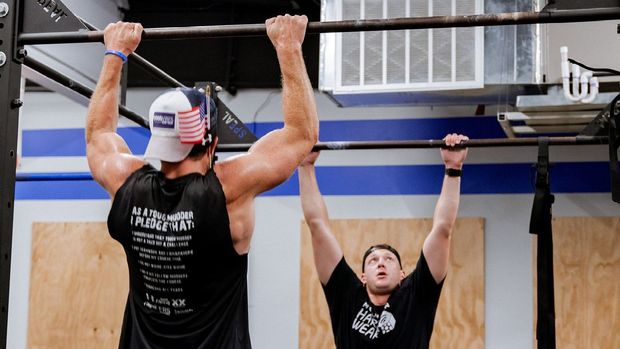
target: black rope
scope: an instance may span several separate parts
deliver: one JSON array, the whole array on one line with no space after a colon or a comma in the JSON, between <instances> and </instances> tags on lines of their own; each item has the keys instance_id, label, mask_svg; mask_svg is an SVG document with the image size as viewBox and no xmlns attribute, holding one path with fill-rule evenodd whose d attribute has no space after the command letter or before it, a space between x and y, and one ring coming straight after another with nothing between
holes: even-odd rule
<instances>
[{"instance_id":1,"label":"black rope","mask_svg":"<svg viewBox=\"0 0 620 349\"><path fill-rule=\"evenodd\" d=\"M620 71L615 70L610 68L594 68L586 65L573 59L568 58L568 62L579 66L583 68L594 72L598 72L610 74L605 76L616 76L620 75Z\"/></svg>"}]
</instances>

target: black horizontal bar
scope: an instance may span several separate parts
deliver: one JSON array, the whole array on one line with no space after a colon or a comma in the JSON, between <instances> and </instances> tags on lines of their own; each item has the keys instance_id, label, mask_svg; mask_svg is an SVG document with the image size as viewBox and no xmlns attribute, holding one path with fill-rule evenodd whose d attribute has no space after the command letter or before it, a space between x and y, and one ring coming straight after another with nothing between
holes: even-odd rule
<instances>
[{"instance_id":1,"label":"black horizontal bar","mask_svg":"<svg viewBox=\"0 0 620 349\"><path fill-rule=\"evenodd\" d=\"M16 181L67 181L88 180L92 180L93 178L90 172L78 172L74 173L16 173Z\"/></svg>"},{"instance_id":2,"label":"black horizontal bar","mask_svg":"<svg viewBox=\"0 0 620 349\"><path fill-rule=\"evenodd\" d=\"M139 65L139 67L143 69L155 77L168 84L172 87L186 87L186 86L147 60L135 53L129 56L128 59Z\"/></svg>"},{"instance_id":3,"label":"black horizontal bar","mask_svg":"<svg viewBox=\"0 0 620 349\"><path fill-rule=\"evenodd\" d=\"M53 69L30 57L26 56L24 59L24 64L30 68L66 87L89 99L92 98L93 90L88 87ZM149 125L148 120L125 107L126 106L119 105L118 110L120 115L122 115L133 121L140 126L148 129Z\"/></svg>"},{"instance_id":4,"label":"black horizontal bar","mask_svg":"<svg viewBox=\"0 0 620 349\"><path fill-rule=\"evenodd\" d=\"M535 12L523 12L453 16L412 17L406 18L352 20L320 22L309 22L306 33L353 32L370 31L416 29L512 25L523 24L581 22L620 19L620 8L602 8L598 9L588 9ZM142 36L143 40L160 40L246 36L262 36L267 34L265 24L247 24L208 26L146 28ZM26 33L18 35L18 45L71 43L88 42L103 42L103 31L80 32L39 33Z\"/></svg>"},{"instance_id":5,"label":"black horizontal bar","mask_svg":"<svg viewBox=\"0 0 620 349\"><path fill-rule=\"evenodd\" d=\"M436 148L445 147L444 140L416 140L414 141L394 141L358 142L321 142L316 144L313 150L334 150L367 149L426 148ZM16 181L63 181L92 180L92 174L83 172L78 172L74 173L18 173L16 176ZM510 139L496 138L498 139L472 139L457 147L479 148L484 147L523 146L538 146L538 138ZM575 137L549 137L549 145L582 145L607 144L609 138L597 136L579 136ZM221 152L239 152L246 151L250 148L252 144L230 144L226 145L218 145L217 150Z\"/></svg>"},{"instance_id":6,"label":"black horizontal bar","mask_svg":"<svg viewBox=\"0 0 620 349\"><path fill-rule=\"evenodd\" d=\"M141 68L155 77L168 84L173 87L186 87L186 86L162 70L138 54L134 53L128 57L130 61L137 64ZM78 19L91 31L99 31L99 29L90 23L81 18Z\"/></svg>"},{"instance_id":7,"label":"black horizontal bar","mask_svg":"<svg viewBox=\"0 0 620 349\"><path fill-rule=\"evenodd\" d=\"M342 150L365 149L407 149L438 148L445 147L444 140L412 140L410 141L370 141L320 142L315 145L313 150ZM479 148L484 147L503 147L526 146L538 146L538 138L533 137L531 138L505 138L483 139L471 139L457 147ZM607 144L609 138L598 136L577 136L575 137L549 137L549 145L584 145ZM225 144L217 146L217 150L221 152L243 152L248 150L253 144Z\"/></svg>"}]
</instances>

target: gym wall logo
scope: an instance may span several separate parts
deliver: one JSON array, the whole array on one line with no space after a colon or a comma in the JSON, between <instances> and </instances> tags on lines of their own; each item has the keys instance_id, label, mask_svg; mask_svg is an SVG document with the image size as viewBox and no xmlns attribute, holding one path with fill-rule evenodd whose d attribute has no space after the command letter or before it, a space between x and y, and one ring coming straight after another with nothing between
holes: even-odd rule
<instances>
[{"instance_id":1,"label":"gym wall logo","mask_svg":"<svg viewBox=\"0 0 620 349\"><path fill-rule=\"evenodd\" d=\"M55 0L35 0L38 4L43 10L45 12L52 18L55 23L57 23L68 17L70 12L65 8L63 4L58 2Z\"/></svg>"},{"instance_id":2,"label":"gym wall logo","mask_svg":"<svg viewBox=\"0 0 620 349\"><path fill-rule=\"evenodd\" d=\"M224 112L224 116L222 118L223 122L227 125L230 131L241 140L247 135L247 131L239 121L234 118L230 111L229 112L228 110Z\"/></svg>"},{"instance_id":3,"label":"gym wall logo","mask_svg":"<svg viewBox=\"0 0 620 349\"><path fill-rule=\"evenodd\" d=\"M153 127L170 129L174 129L175 125L175 114L173 113L156 112L154 113L153 122Z\"/></svg>"},{"instance_id":4,"label":"gym wall logo","mask_svg":"<svg viewBox=\"0 0 620 349\"><path fill-rule=\"evenodd\" d=\"M85 26L71 11L61 0L27 0L23 2L23 14L22 33L44 33L70 31L87 30Z\"/></svg>"},{"instance_id":5,"label":"gym wall logo","mask_svg":"<svg viewBox=\"0 0 620 349\"><path fill-rule=\"evenodd\" d=\"M258 139L254 134L221 100L216 99L218 114L217 131L219 140L219 144L253 143Z\"/></svg>"}]
</instances>

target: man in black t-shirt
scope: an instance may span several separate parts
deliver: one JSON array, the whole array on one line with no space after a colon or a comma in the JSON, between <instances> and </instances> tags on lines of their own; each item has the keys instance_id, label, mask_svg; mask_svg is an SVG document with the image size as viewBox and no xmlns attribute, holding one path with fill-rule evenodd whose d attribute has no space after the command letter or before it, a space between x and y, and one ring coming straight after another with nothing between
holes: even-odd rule
<instances>
[{"instance_id":1,"label":"man in black t-shirt","mask_svg":"<svg viewBox=\"0 0 620 349\"><path fill-rule=\"evenodd\" d=\"M361 349L365 348L416 349L428 348L432 332L436 310L448 265L451 232L457 215L460 193L461 170L467 154L467 148L454 148L455 145L467 140L465 135L449 134L444 139L447 147L441 149L441 155L446 168L441 192L435 210L432 229L425 241L416 267L407 277L403 271L399 253L392 247L386 244L372 245L364 254L361 279L357 277L345 260L340 246L330 230L328 213L318 187L314 166L318 153L309 154L299 167L300 195L305 219L310 229L316 269L328 303L333 332L337 349Z\"/></svg>"},{"instance_id":2,"label":"man in black t-shirt","mask_svg":"<svg viewBox=\"0 0 620 349\"><path fill-rule=\"evenodd\" d=\"M201 90L182 88L166 91L152 103L149 113L151 136L144 157L161 161L161 171L155 169L140 157L132 155L126 143L117 132L119 84L123 64L141 41L142 26L137 23L113 23L104 31L105 56L99 80L89 106L86 130L87 158L93 177L110 194L112 205L108 219L109 234L124 247L129 269L129 289L119 348L125 349L247 349L251 347L248 328L247 257L254 226L253 198L287 180L311 149L318 138L318 121L312 88L306 71L301 48L307 24L307 17L285 15L266 20L266 29L277 55L282 77L282 97L284 126L262 137L247 152L216 163L214 154L217 144L215 104ZM182 62L178 53L165 54Z\"/></svg>"}]
</instances>

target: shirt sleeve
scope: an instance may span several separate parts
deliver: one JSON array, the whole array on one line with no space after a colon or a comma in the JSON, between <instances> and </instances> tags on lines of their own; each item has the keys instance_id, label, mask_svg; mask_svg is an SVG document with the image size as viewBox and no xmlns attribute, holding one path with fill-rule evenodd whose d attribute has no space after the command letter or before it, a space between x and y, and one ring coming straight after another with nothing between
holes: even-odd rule
<instances>
[{"instance_id":1,"label":"shirt sleeve","mask_svg":"<svg viewBox=\"0 0 620 349\"><path fill-rule=\"evenodd\" d=\"M351 298L354 290L361 286L361 282L347 263L344 256L337 265L331 275L326 285L323 286L324 293L331 313L340 311L345 304L347 299Z\"/></svg>"},{"instance_id":2,"label":"shirt sleeve","mask_svg":"<svg viewBox=\"0 0 620 349\"><path fill-rule=\"evenodd\" d=\"M437 302L443 286L445 278L439 283L436 282L431 272L426 260L423 252L421 252L416 267L411 274L409 274L404 282L405 286L410 288L416 298L425 300L426 301L433 301Z\"/></svg>"}]
</instances>

